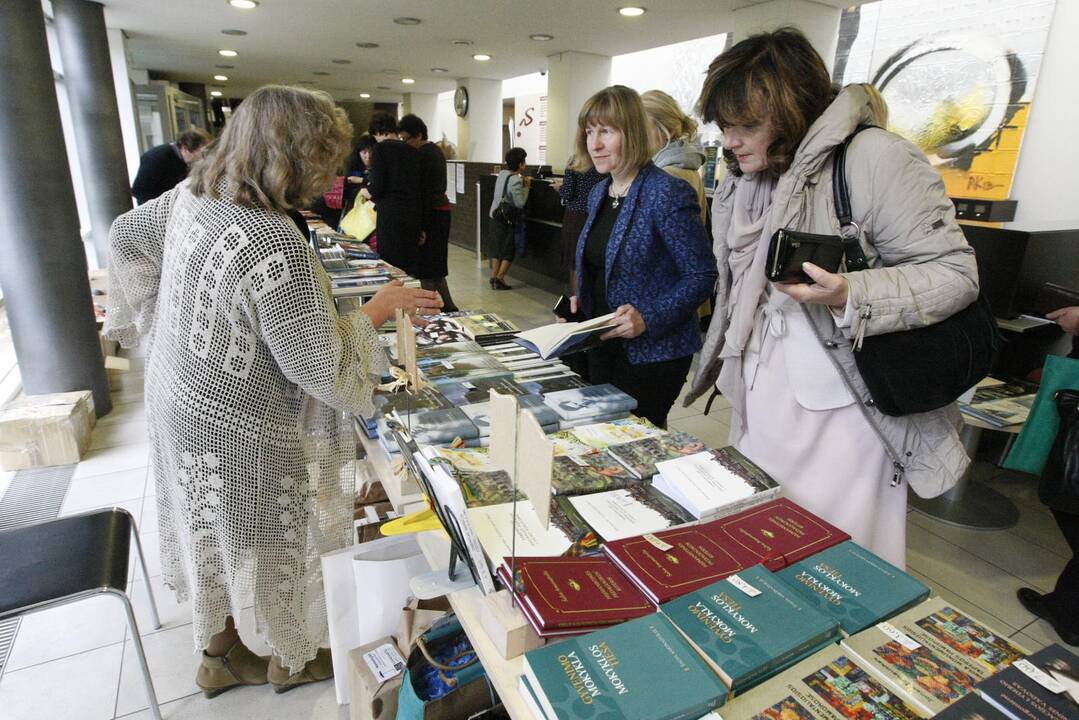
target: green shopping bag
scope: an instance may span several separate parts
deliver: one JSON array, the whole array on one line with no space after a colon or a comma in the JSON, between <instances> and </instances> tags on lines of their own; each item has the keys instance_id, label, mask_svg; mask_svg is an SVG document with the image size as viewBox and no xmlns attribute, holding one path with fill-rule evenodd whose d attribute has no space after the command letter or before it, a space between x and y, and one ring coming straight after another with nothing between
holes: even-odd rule
<instances>
[{"instance_id":1,"label":"green shopping bag","mask_svg":"<svg viewBox=\"0 0 1079 720\"><path fill-rule=\"evenodd\" d=\"M490 685L483 666L470 648L463 654L472 658L462 664L451 667L435 659L444 647L459 647L467 638L457 617L451 614L436 620L428 631L416 639L407 660L407 668L399 691L397 720L458 720L492 707L498 699ZM424 697L419 680L424 674L435 670L452 687L451 691L436 698Z\"/></svg>"},{"instance_id":2,"label":"green shopping bag","mask_svg":"<svg viewBox=\"0 0 1079 720\"><path fill-rule=\"evenodd\" d=\"M1046 359L1038 392L1029 416L1003 464L1004 468L1037 475L1041 475L1058 430L1059 418L1054 398L1057 391L1063 389L1079 389L1079 360L1050 354Z\"/></svg>"}]
</instances>

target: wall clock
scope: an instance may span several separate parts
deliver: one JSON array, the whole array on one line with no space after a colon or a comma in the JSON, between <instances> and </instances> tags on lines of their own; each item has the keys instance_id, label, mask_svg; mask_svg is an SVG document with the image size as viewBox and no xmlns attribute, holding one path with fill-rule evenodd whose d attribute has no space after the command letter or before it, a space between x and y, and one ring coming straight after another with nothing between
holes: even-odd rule
<instances>
[{"instance_id":1,"label":"wall clock","mask_svg":"<svg viewBox=\"0 0 1079 720\"><path fill-rule=\"evenodd\" d=\"M467 88L463 86L459 86L456 90L454 96L454 108L457 115L461 117L467 116L469 99Z\"/></svg>"}]
</instances>

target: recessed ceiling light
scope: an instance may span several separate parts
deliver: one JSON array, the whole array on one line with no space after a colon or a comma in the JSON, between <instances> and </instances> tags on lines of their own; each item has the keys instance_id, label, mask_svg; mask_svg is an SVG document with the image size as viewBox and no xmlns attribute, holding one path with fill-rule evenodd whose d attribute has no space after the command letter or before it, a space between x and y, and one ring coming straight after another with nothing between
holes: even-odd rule
<instances>
[{"instance_id":1,"label":"recessed ceiling light","mask_svg":"<svg viewBox=\"0 0 1079 720\"><path fill-rule=\"evenodd\" d=\"M482 53L472 55L474 60L483 62L488 61L492 58L490 55Z\"/></svg>"},{"instance_id":2,"label":"recessed ceiling light","mask_svg":"<svg viewBox=\"0 0 1079 720\"><path fill-rule=\"evenodd\" d=\"M209 93L213 97L221 97L223 93L222 92L217 90L214 90Z\"/></svg>"},{"instance_id":3,"label":"recessed ceiling light","mask_svg":"<svg viewBox=\"0 0 1079 720\"><path fill-rule=\"evenodd\" d=\"M239 9L253 9L258 6L259 3L255 0L229 0L229 5Z\"/></svg>"},{"instance_id":4,"label":"recessed ceiling light","mask_svg":"<svg viewBox=\"0 0 1079 720\"><path fill-rule=\"evenodd\" d=\"M410 85L415 83L414 79L409 77L401 78L401 82L404 84Z\"/></svg>"},{"instance_id":5,"label":"recessed ceiling light","mask_svg":"<svg viewBox=\"0 0 1079 720\"><path fill-rule=\"evenodd\" d=\"M246 31L238 29L222 29L221 33L230 36L245 36L249 33Z\"/></svg>"},{"instance_id":6,"label":"recessed ceiling light","mask_svg":"<svg viewBox=\"0 0 1079 720\"><path fill-rule=\"evenodd\" d=\"M554 36L549 34L543 33L536 33L529 36L531 40L538 41L550 41L554 39Z\"/></svg>"},{"instance_id":7,"label":"recessed ceiling light","mask_svg":"<svg viewBox=\"0 0 1079 720\"><path fill-rule=\"evenodd\" d=\"M226 57L235 57L238 55L237 51L227 49L219 50L219 55Z\"/></svg>"},{"instance_id":8,"label":"recessed ceiling light","mask_svg":"<svg viewBox=\"0 0 1079 720\"><path fill-rule=\"evenodd\" d=\"M420 19L413 17L397 17L392 21L396 24L408 26L420 25L422 21Z\"/></svg>"},{"instance_id":9,"label":"recessed ceiling light","mask_svg":"<svg viewBox=\"0 0 1079 720\"><path fill-rule=\"evenodd\" d=\"M222 82L228 81L229 78L227 76L219 74L220 75L215 75L214 74L213 79L217 81Z\"/></svg>"},{"instance_id":10,"label":"recessed ceiling light","mask_svg":"<svg viewBox=\"0 0 1079 720\"><path fill-rule=\"evenodd\" d=\"M356 43L356 47L364 49L373 49L379 47L379 43L369 42L360 42Z\"/></svg>"},{"instance_id":11,"label":"recessed ceiling light","mask_svg":"<svg viewBox=\"0 0 1079 720\"><path fill-rule=\"evenodd\" d=\"M447 73L449 72L447 68L437 67L430 68L431 73Z\"/></svg>"},{"instance_id":12,"label":"recessed ceiling light","mask_svg":"<svg viewBox=\"0 0 1079 720\"><path fill-rule=\"evenodd\" d=\"M377 86L377 89L387 91L392 90L392 88L388 86Z\"/></svg>"},{"instance_id":13,"label":"recessed ceiling light","mask_svg":"<svg viewBox=\"0 0 1079 720\"><path fill-rule=\"evenodd\" d=\"M452 41L452 44L456 46L471 46L473 43L469 40L460 39Z\"/></svg>"},{"instance_id":14,"label":"recessed ceiling light","mask_svg":"<svg viewBox=\"0 0 1079 720\"><path fill-rule=\"evenodd\" d=\"M371 97L372 96L368 93L360 93L359 97L363 99L367 99Z\"/></svg>"},{"instance_id":15,"label":"recessed ceiling light","mask_svg":"<svg viewBox=\"0 0 1079 720\"><path fill-rule=\"evenodd\" d=\"M312 74L318 76L329 76L330 74L329 72L323 71L312 71Z\"/></svg>"},{"instance_id":16,"label":"recessed ceiling light","mask_svg":"<svg viewBox=\"0 0 1079 720\"><path fill-rule=\"evenodd\" d=\"M226 64L218 64L214 66L219 69L226 69L224 70L234 69L235 67L234 65Z\"/></svg>"},{"instance_id":17,"label":"recessed ceiling light","mask_svg":"<svg viewBox=\"0 0 1079 720\"><path fill-rule=\"evenodd\" d=\"M335 64L344 65L351 64L352 61L348 59L333 59L331 62Z\"/></svg>"},{"instance_id":18,"label":"recessed ceiling light","mask_svg":"<svg viewBox=\"0 0 1079 720\"><path fill-rule=\"evenodd\" d=\"M619 8L618 12L622 15L628 17L637 17L642 15L646 12L646 8L640 7L629 6Z\"/></svg>"}]
</instances>

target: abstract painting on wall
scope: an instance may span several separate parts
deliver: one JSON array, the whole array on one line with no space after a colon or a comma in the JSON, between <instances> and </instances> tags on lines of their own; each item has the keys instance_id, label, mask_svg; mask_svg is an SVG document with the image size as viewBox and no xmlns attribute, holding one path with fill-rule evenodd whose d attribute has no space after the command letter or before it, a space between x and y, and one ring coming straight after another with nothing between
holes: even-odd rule
<instances>
[{"instance_id":1,"label":"abstract painting on wall","mask_svg":"<svg viewBox=\"0 0 1079 720\"><path fill-rule=\"evenodd\" d=\"M882 0L843 11L833 76L837 83L871 82L880 90L889 107L889 129L918 144L942 174L949 196L994 199L1008 199L1056 0Z\"/></svg>"}]
</instances>

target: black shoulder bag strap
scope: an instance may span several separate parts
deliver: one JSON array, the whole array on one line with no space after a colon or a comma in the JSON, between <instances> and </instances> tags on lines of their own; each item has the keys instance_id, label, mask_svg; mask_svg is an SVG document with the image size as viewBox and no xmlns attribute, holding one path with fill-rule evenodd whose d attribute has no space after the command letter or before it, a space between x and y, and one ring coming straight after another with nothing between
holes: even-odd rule
<instances>
[{"instance_id":1,"label":"black shoulder bag strap","mask_svg":"<svg viewBox=\"0 0 1079 720\"><path fill-rule=\"evenodd\" d=\"M868 269L868 263L859 243L861 228L854 222L848 187L846 179L845 162L848 147L854 137L862 131L875 126L869 125L859 125L835 150L832 174L833 195L836 215L840 225L840 233L843 243L847 271L859 271Z\"/></svg>"}]
</instances>

